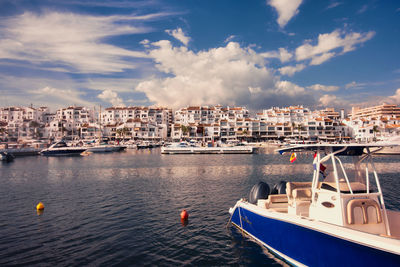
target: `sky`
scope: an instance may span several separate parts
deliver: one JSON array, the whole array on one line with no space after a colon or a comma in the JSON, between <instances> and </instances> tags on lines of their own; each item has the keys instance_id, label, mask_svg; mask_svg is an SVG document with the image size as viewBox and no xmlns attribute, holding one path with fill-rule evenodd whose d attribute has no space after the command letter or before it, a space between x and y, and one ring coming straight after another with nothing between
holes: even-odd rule
<instances>
[{"instance_id":1,"label":"sky","mask_svg":"<svg viewBox=\"0 0 400 267\"><path fill-rule=\"evenodd\" d=\"M325 0L167 0L145 0L141 1L113 0L100 1L90 0L0 0L0 106L47 106L53 109L72 105L89 107L132 106L162 106L176 109L192 105L244 106L253 111L299 104L312 109L362 107L383 104L400 104L400 1L396 0Z\"/></svg>"}]
</instances>

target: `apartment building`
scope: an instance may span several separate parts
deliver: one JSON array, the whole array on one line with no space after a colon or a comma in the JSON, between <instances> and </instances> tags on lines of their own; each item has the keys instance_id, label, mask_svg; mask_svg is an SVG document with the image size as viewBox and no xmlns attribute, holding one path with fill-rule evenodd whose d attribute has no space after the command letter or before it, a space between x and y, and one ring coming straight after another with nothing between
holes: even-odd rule
<instances>
[{"instance_id":1,"label":"apartment building","mask_svg":"<svg viewBox=\"0 0 400 267\"><path fill-rule=\"evenodd\" d=\"M175 111L174 118L174 124L171 128L171 137L175 140L183 138L200 139L207 141L216 140L228 141L238 138L238 123L242 132L242 125L244 120L250 117L249 112L246 107L224 107L220 105L215 106L191 106L182 108Z\"/></svg>"},{"instance_id":2,"label":"apartment building","mask_svg":"<svg viewBox=\"0 0 400 267\"><path fill-rule=\"evenodd\" d=\"M282 108L275 107L268 109L256 114L256 120L253 121L252 136L262 140L300 140L323 141L341 141L345 139L349 139L348 132L345 125L340 122L341 115L332 108L328 108L321 110L312 111L309 109L302 106L291 106Z\"/></svg>"},{"instance_id":3,"label":"apartment building","mask_svg":"<svg viewBox=\"0 0 400 267\"><path fill-rule=\"evenodd\" d=\"M354 139L360 142L367 142L375 140L382 140L393 136L400 135L400 108L395 105L382 104L377 106L369 107L365 108L353 107L351 113L348 118L343 121L345 123Z\"/></svg>"},{"instance_id":4,"label":"apartment building","mask_svg":"<svg viewBox=\"0 0 400 267\"><path fill-rule=\"evenodd\" d=\"M172 109L161 107L111 107L106 109L102 112L100 112L100 119L101 123L106 130L105 134L111 137L121 136L121 134L117 134L118 129L119 133L123 132L125 137L131 137L135 139L165 139L170 136L170 126L173 122L173 116Z\"/></svg>"},{"instance_id":5,"label":"apartment building","mask_svg":"<svg viewBox=\"0 0 400 267\"><path fill-rule=\"evenodd\" d=\"M41 137L41 127L43 123L43 114L49 111L47 107L32 108L34 107L4 107L0 109L0 119L3 138L4 140L5 138L4 134L7 133L7 139L11 140L26 139L31 139Z\"/></svg>"}]
</instances>

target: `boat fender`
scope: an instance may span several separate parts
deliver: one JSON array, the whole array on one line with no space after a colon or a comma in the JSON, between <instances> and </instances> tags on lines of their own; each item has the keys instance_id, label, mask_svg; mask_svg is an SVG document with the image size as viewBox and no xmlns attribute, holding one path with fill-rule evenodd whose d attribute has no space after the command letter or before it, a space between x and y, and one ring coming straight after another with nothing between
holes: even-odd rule
<instances>
[{"instance_id":1,"label":"boat fender","mask_svg":"<svg viewBox=\"0 0 400 267\"><path fill-rule=\"evenodd\" d=\"M249 198L249 202L253 204L257 204L258 199L267 199L270 192L270 188L268 184L260 181L260 182L253 186L250 192Z\"/></svg>"},{"instance_id":2,"label":"boat fender","mask_svg":"<svg viewBox=\"0 0 400 267\"><path fill-rule=\"evenodd\" d=\"M279 182L274 185L271 191L271 194L286 194L286 181L283 181L283 180Z\"/></svg>"}]
</instances>

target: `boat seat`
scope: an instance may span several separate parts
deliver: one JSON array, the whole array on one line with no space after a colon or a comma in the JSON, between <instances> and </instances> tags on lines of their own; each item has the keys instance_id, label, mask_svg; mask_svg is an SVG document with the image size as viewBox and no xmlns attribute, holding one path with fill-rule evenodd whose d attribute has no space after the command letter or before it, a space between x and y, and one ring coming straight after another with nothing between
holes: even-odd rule
<instances>
[{"instance_id":1,"label":"boat seat","mask_svg":"<svg viewBox=\"0 0 400 267\"><path fill-rule=\"evenodd\" d=\"M288 199L286 194L272 194L274 195L269 195L267 200L265 203L265 208L275 210L273 211L282 212L287 212L288 204Z\"/></svg>"},{"instance_id":2,"label":"boat seat","mask_svg":"<svg viewBox=\"0 0 400 267\"><path fill-rule=\"evenodd\" d=\"M311 201L311 187L312 183L310 182L287 182L286 187L286 192L289 204L291 204L292 205L296 200L296 202L301 201Z\"/></svg>"},{"instance_id":3,"label":"boat seat","mask_svg":"<svg viewBox=\"0 0 400 267\"><path fill-rule=\"evenodd\" d=\"M311 195L312 197L311 188L298 188L294 190L293 191L293 196L296 202L297 201L311 201Z\"/></svg>"},{"instance_id":4,"label":"boat seat","mask_svg":"<svg viewBox=\"0 0 400 267\"><path fill-rule=\"evenodd\" d=\"M369 199L353 199L348 202L347 207L347 220L348 224L377 224L382 222L382 216L380 208L378 204L375 200Z\"/></svg>"}]
</instances>

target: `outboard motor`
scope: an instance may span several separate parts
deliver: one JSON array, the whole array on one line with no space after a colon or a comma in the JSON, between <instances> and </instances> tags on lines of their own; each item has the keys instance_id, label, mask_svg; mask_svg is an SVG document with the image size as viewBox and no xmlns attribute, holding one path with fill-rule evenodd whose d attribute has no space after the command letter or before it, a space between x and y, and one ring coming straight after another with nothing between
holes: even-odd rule
<instances>
[{"instance_id":1,"label":"outboard motor","mask_svg":"<svg viewBox=\"0 0 400 267\"><path fill-rule=\"evenodd\" d=\"M263 182L259 182L259 183L253 186L250 192L249 198L249 202L253 204L257 204L258 199L267 199L270 192L270 188L267 183Z\"/></svg>"},{"instance_id":2,"label":"outboard motor","mask_svg":"<svg viewBox=\"0 0 400 267\"><path fill-rule=\"evenodd\" d=\"M272 189L271 194L286 194L286 181L280 181L280 182L274 185Z\"/></svg>"}]
</instances>

